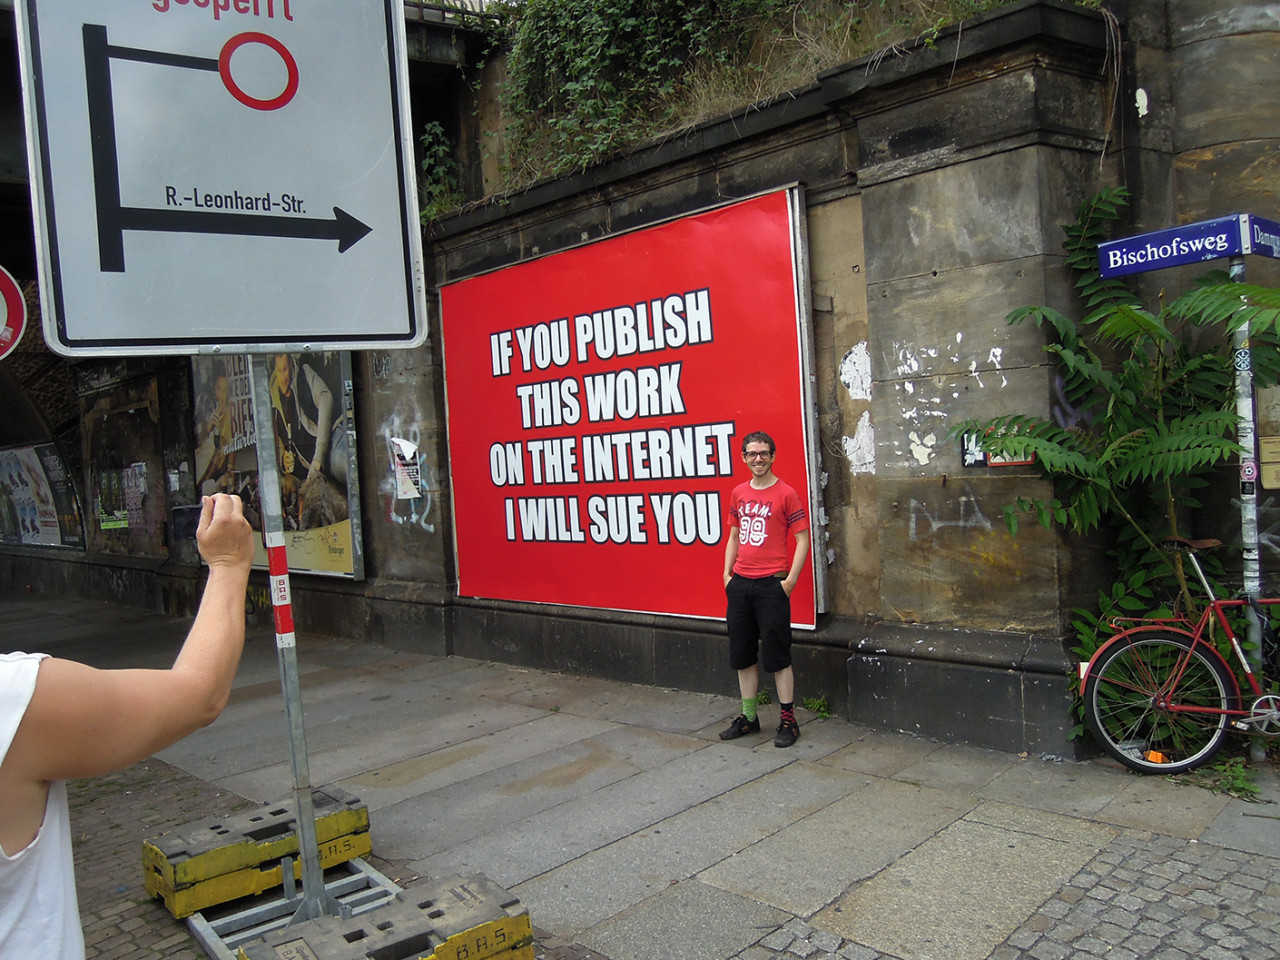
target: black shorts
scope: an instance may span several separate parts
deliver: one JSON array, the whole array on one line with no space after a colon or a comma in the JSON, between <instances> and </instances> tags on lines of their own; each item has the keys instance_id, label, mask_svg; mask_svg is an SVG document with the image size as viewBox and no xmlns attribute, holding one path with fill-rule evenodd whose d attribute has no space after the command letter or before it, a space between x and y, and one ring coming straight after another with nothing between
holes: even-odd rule
<instances>
[{"instance_id":1,"label":"black shorts","mask_svg":"<svg viewBox=\"0 0 1280 960\"><path fill-rule=\"evenodd\" d=\"M728 627L731 669L738 670L746 669L759 661L762 668L770 674L791 666L791 627L790 600L782 585L782 578L774 576L752 578L734 574L726 586L727 608L726 618Z\"/></svg>"}]
</instances>

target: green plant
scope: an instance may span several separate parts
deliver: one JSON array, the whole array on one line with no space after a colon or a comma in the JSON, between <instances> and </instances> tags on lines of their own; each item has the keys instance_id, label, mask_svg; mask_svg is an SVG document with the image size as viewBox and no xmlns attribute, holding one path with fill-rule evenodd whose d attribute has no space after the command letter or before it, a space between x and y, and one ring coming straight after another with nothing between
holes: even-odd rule
<instances>
[{"instance_id":1,"label":"green plant","mask_svg":"<svg viewBox=\"0 0 1280 960\"><path fill-rule=\"evenodd\" d=\"M1253 350L1255 384L1270 385L1280 380L1280 290L1231 283L1224 273L1211 274L1185 294L1150 311L1122 280L1099 278L1095 251L1110 222L1118 219L1128 197L1124 188L1109 188L1080 206L1078 223L1067 228L1068 264L1081 274L1076 285L1089 313L1079 322L1047 306L1020 308L1007 316L1011 325L1030 320L1052 335L1045 350L1058 360L1066 409L1053 418L1017 414L957 424L951 434L976 433L987 452L1019 459L1035 458L1045 476L1054 481L1054 499L1022 498L1003 509L1010 531L1016 533L1019 514L1032 513L1046 528L1055 522L1077 533L1088 533L1106 519L1121 522L1138 547L1150 551L1178 579L1180 599L1189 611L1196 608L1178 559L1159 546L1162 537L1179 534L1188 510L1201 506L1197 493L1207 485L1212 468L1238 454L1230 335L1235 328L1247 325Z\"/></svg>"},{"instance_id":2,"label":"green plant","mask_svg":"<svg viewBox=\"0 0 1280 960\"><path fill-rule=\"evenodd\" d=\"M1014 0L499 0L488 7L492 46L507 49L503 142L506 189L514 189L541 178L583 168L644 140L672 134L703 120L779 96L813 81L821 70L870 54L904 53L898 44L929 43L943 26L1010 3ZM1088 6L1099 0L1076 0Z\"/></svg>"},{"instance_id":3,"label":"green plant","mask_svg":"<svg viewBox=\"0 0 1280 960\"><path fill-rule=\"evenodd\" d=\"M810 697L802 699L802 703L805 708L818 715L819 719L827 719L832 716L827 697L824 695L820 697Z\"/></svg>"},{"instance_id":4,"label":"green plant","mask_svg":"<svg viewBox=\"0 0 1280 960\"><path fill-rule=\"evenodd\" d=\"M459 184L458 167L453 155L453 149L442 125L434 121L425 123L419 139L421 151L419 187L420 218L423 225L460 204L464 200Z\"/></svg>"},{"instance_id":5,"label":"green plant","mask_svg":"<svg viewBox=\"0 0 1280 960\"><path fill-rule=\"evenodd\" d=\"M757 705L767 705L771 703L771 696L767 688L761 687L757 693Z\"/></svg>"},{"instance_id":6,"label":"green plant","mask_svg":"<svg viewBox=\"0 0 1280 960\"><path fill-rule=\"evenodd\" d=\"M1050 416L1009 415L955 425L951 435L976 434L986 452L1021 460L1034 459L1044 477L1052 482L1052 498L1021 497L1003 509L1009 530L1016 534L1020 516L1029 514L1047 528L1055 524L1081 535L1105 526L1112 540L1111 558L1122 577L1099 597L1098 610L1076 609L1074 653L1086 660L1109 634L1108 623L1115 616L1168 616L1174 608L1195 616L1201 599L1189 585L1180 555L1162 546L1164 537L1183 535L1218 467L1237 455L1232 332L1246 328L1251 343L1255 385L1270 385L1280 380L1280 290L1234 283L1221 271L1202 278L1192 289L1168 302L1161 290L1157 306L1148 309L1125 280L1099 277L1096 249L1127 206L1127 190L1117 187L1106 189L1079 206L1077 223L1066 227L1067 265L1076 271L1084 315L1079 321L1047 306L1021 308L1007 315L1010 325L1032 321L1049 335L1045 349L1058 363L1062 406ZM1221 577L1221 563L1210 554L1203 557L1211 579Z\"/></svg>"},{"instance_id":7,"label":"green plant","mask_svg":"<svg viewBox=\"0 0 1280 960\"><path fill-rule=\"evenodd\" d=\"M1243 800L1252 801L1259 799L1260 789L1254 780L1255 772L1247 764L1243 757L1237 756L1221 760L1209 766L1188 775L1189 782L1206 788L1218 793L1223 793Z\"/></svg>"}]
</instances>

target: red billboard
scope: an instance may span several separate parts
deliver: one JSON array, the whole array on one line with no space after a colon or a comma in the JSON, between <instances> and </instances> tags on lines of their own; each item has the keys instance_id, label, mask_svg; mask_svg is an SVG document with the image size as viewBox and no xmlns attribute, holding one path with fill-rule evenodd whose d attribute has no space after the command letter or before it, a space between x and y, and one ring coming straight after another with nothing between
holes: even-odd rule
<instances>
[{"instance_id":1,"label":"red billboard","mask_svg":"<svg viewBox=\"0 0 1280 960\"><path fill-rule=\"evenodd\" d=\"M751 477L741 457L741 437L757 429L771 434L778 447L774 469L814 510L807 430L798 190L783 190L599 241L445 286L440 289L459 594L469 596L709 618L724 617L723 564L730 490ZM817 622L812 558L792 595L792 616L797 627Z\"/></svg>"}]
</instances>

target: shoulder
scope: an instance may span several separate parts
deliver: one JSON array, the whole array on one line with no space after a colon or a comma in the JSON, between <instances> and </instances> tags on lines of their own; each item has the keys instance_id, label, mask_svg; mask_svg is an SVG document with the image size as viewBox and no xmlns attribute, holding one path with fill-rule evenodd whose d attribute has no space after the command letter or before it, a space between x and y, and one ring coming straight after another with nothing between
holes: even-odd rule
<instances>
[{"instance_id":1,"label":"shoulder","mask_svg":"<svg viewBox=\"0 0 1280 960\"><path fill-rule=\"evenodd\" d=\"M41 662L49 657L45 654L29 654L16 652L0 655L0 761L6 756L11 742L34 694Z\"/></svg>"},{"instance_id":2,"label":"shoulder","mask_svg":"<svg viewBox=\"0 0 1280 960\"><path fill-rule=\"evenodd\" d=\"M10 684L19 684L30 680L33 685L34 679L38 671L40 662L48 658L49 654L37 653L12 652L0 655L0 691Z\"/></svg>"},{"instance_id":3,"label":"shoulder","mask_svg":"<svg viewBox=\"0 0 1280 960\"><path fill-rule=\"evenodd\" d=\"M794 499L799 500L799 496L796 490L785 481L779 478L769 489L771 493L779 499Z\"/></svg>"}]
</instances>

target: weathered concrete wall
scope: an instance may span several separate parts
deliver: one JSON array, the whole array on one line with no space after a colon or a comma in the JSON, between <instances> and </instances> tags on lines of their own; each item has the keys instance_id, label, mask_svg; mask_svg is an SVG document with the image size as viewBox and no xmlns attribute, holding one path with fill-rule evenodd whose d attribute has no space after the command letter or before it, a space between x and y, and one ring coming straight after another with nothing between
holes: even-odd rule
<instances>
[{"instance_id":1,"label":"weathered concrete wall","mask_svg":"<svg viewBox=\"0 0 1280 960\"><path fill-rule=\"evenodd\" d=\"M815 561L827 564L830 609L855 614L881 611L881 560L876 499L875 425L872 419L872 363L867 306L867 275L861 195L852 193L817 197L807 216L818 379L818 413L823 497L827 522L825 543L815 545Z\"/></svg>"}]
</instances>

